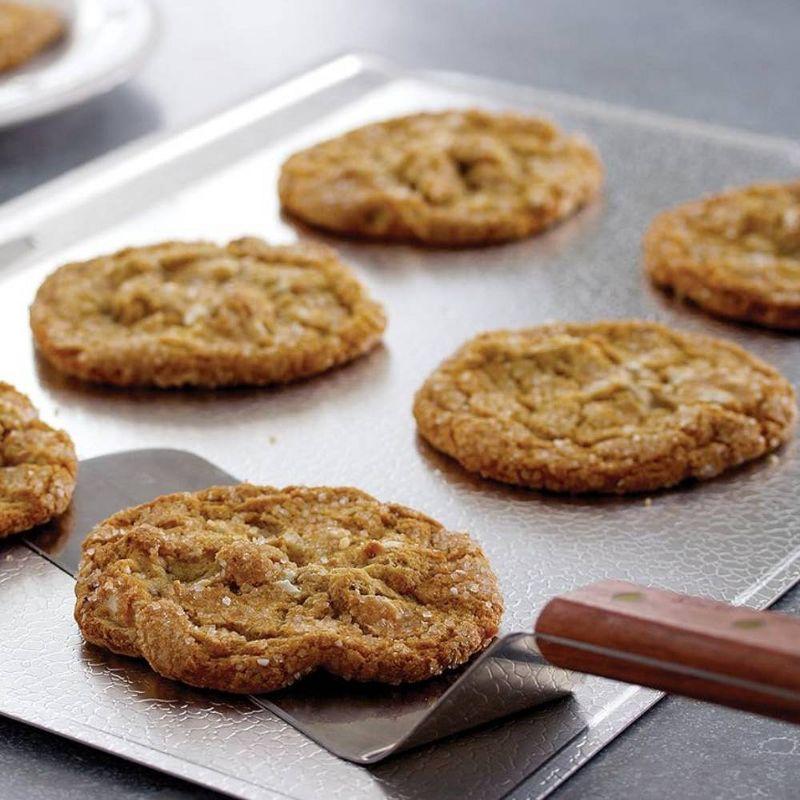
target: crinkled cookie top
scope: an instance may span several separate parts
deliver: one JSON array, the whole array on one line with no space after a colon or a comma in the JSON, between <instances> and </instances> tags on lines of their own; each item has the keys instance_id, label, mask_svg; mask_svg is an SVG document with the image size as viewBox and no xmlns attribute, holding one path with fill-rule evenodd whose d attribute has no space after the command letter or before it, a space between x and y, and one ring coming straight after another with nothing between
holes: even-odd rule
<instances>
[{"instance_id":1,"label":"crinkled cookie top","mask_svg":"<svg viewBox=\"0 0 800 800\"><path fill-rule=\"evenodd\" d=\"M46 358L62 371L84 379L122 385L151 385L155 386L261 384L289 381L317 373L361 355L376 345L386 325L383 310L330 248L312 244L271 246L259 239L245 238L221 247L213 244L172 242L125 250L85 262L64 265L44 281L31 308L31 323L36 343Z\"/></svg>"},{"instance_id":2,"label":"crinkled cookie top","mask_svg":"<svg viewBox=\"0 0 800 800\"><path fill-rule=\"evenodd\" d=\"M546 325L536 328L490 332L474 338L434 371L417 394L414 410L420 432L431 444L483 476L526 486L566 492L634 492L670 486L688 478L705 479L774 449L791 436L797 409L792 385L773 368L733 344L704 336L677 332L656 323L628 321Z\"/></svg>"},{"instance_id":3,"label":"crinkled cookie top","mask_svg":"<svg viewBox=\"0 0 800 800\"><path fill-rule=\"evenodd\" d=\"M654 221L645 238L645 258L648 271L654 281L716 314L777 328L800 329L800 180L791 183L753 185L683 205L660 214Z\"/></svg>"},{"instance_id":4,"label":"crinkled cookie top","mask_svg":"<svg viewBox=\"0 0 800 800\"><path fill-rule=\"evenodd\" d=\"M464 110L417 114L368 125L297 153L287 160L280 175L279 191L283 207L304 221L336 232L384 239L415 240L434 245L472 245L523 237L542 230L576 211L596 195L602 182L602 166L593 148L579 136L567 136L547 120L510 113Z\"/></svg>"},{"instance_id":5,"label":"crinkled cookie top","mask_svg":"<svg viewBox=\"0 0 800 800\"><path fill-rule=\"evenodd\" d=\"M6 383L0 383L0 536L21 532L48 521L66 510L72 498L77 474L77 461L72 441L64 431L56 430L39 420L37 411L28 398Z\"/></svg>"},{"instance_id":6,"label":"crinkled cookie top","mask_svg":"<svg viewBox=\"0 0 800 800\"><path fill-rule=\"evenodd\" d=\"M503 608L495 577L480 547L465 534L450 532L428 517L402 506L383 503L352 488L276 488L241 485L161 497L151 503L119 512L96 527L85 540L77 587L76 618L86 639L120 653L144 657L158 673L193 685L237 692L267 692L290 684L318 668L352 680L395 683L425 679L462 663L489 643L496 633Z\"/></svg>"}]
</instances>

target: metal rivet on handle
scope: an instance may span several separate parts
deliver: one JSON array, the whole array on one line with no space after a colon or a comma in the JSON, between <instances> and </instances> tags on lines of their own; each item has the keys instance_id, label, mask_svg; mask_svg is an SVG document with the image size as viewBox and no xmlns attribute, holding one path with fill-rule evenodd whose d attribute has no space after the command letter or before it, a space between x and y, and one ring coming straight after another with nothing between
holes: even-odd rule
<instances>
[{"instance_id":1,"label":"metal rivet on handle","mask_svg":"<svg viewBox=\"0 0 800 800\"><path fill-rule=\"evenodd\" d=\"M636 602L644 599L644 596L642 592L634 591L629 591L627 592L619 592L612 595L612 600L620 600L626 602Z\"/></svg>"},{"instance_id":2,"label":"metal rivet on handle","mask_svg":"<svg viewBox=\"0 0 800 800\"><path fill-rule=\"evenodd\" d=\"M763 620L750 618L751 619L744 619L736 620L732 623L733 627L744 629L753 629L761 627L766 623Z\"/></svg>"}]
</instances>

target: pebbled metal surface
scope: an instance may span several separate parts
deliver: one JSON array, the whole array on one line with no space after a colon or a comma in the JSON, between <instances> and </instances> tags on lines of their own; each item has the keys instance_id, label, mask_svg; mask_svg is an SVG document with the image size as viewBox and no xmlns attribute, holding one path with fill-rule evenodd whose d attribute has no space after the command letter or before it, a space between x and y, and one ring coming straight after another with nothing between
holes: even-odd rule
<instances>
[{"instance_id":1,"label":"pebbled metal surface","mask_svg":"<svg viewBox=\"0 0 800 800\"><path fill-rule=\"evenodd\" d=\"M779 366L796 382L800 376L796 339L714 321L653 292L639 271L639 240L655 210L725 185L798 173L800 153L796 146L502 84L440 75L408 77L352 59L315 78L324 91L303 99L310 86L295 84L292 109L276 112L275 103L257 104L157 151L160 158L127 153L88 173L85 184L72 177L50 190L48 202L10 204L0 238L31 235L38 248L0 276L0 341L16 343L2 354L3 376L30 393L45 415L71 430L82 458L131 447L190 448L240 477L271 483L351 483L381 497L417 507L480 538L500 577L507 602L505 630L525 629L548 597L592 580L613 576L762 607L796 581L800 526L795 490L800 470L797 447L706 485L656 495L648 508L642 498L597 500L555 498L474 479L417 440L410 414L411 394L432 367L462 340L480 329L552 319L637 315L733 338ZM383 348L345 369L280 390L174 393L109 391L68 382L35 360L26 337L26 307L42 275L65 259L165 237L201 236L220 239L248 232L286 241L301 233L279 217L273 186L280 158L297 147L371 119L426 107L478 103L549 112L568 128L583 130L599 145L609 173L605 199L565 225L538 239L481 251L433 251L333 241L387 305L391 324ZM32 554L14 579L2 582L2 655L9 675L0 694L0 710L66 732L87 724L188 760L159 766L242 796L256 796L253 784L296 797L496 797L509 791L565 743L550 736L555 709L549 708L390 760L370 771L338 761L265 711L223 704L224 714L207 697L176 712L157 704L95 656L85 662L70 618L71 588L68 577ZM590 727L526 782L523 796L542 796L658 698L658 694L592 678L577 693ZM139 171L157 167L157 179L139 178Z\"/></svg>"}]
</instances>

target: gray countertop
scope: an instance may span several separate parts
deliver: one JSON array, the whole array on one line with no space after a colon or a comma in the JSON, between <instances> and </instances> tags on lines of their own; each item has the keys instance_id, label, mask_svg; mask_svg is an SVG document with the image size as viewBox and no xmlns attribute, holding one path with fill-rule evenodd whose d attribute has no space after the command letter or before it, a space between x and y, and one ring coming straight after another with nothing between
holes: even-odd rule
<instances>
[{"instance_id":1,"label":"gray countertop","mask_svg":"<svg viewBox=\"0 0 800 800\"><path fill-rule=\"evenodd\" d=\"M800 138L800 113L797 102L800 77L800 2L789 0L674 0L669 4L628 0L280 0L160 0L161 38L144 70L129 84L83 106L0 134L0 203L94 157L145 134L183 127L331 56L350 50L373 51L406 65L461 70L757 131ZM800 734L788 725L671 697L633 726L556 793L558 800L620 798L794 798L800 767ZM6 800L35 797L43 800L216 797L184 783L0 718L0 796ZM777 607L800 613L800 591L795 590Z\"/></svg>"}]
</instances>

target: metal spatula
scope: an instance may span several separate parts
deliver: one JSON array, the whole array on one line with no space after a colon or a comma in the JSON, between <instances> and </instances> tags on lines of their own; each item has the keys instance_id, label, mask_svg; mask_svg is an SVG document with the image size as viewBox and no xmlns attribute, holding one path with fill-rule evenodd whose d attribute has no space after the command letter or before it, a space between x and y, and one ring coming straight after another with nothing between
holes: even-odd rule
<instances>
[{"instance_id":1,"label":"metal spatula","mask_svg":"<svg viewBox=\"0 0 800 800\"><path fill-rule=\"evenodd\" d=\"M272 711L336 755L359 764L373 764L394 753L569 695L583 677L573 669L637 683L796 721L800 719L800 621L778 614L750 610L613 581L594 585L551 601L540 614L535 631L506 634L462 669L420 684L390 687L352 683L317 674L282 692L252 697L252 701ZM121 508L149 501L160 494L237 483L237 479L196 455L176 450L138 450L119 453L83 461L72 507L62 520L29 536L25 543L70 575L77 574L82 537L98 522ZM574 737L585 727L574 714L564 715Z\"/></svg>"}]
</instances>

